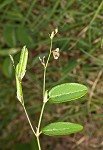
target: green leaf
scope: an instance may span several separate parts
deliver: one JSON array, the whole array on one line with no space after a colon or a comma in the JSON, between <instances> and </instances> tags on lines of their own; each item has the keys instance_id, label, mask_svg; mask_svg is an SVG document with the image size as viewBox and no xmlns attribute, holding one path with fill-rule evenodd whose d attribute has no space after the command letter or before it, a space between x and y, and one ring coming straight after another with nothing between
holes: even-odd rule
<instances>
[{"instance_id":1,"label":"green leaf","mask_svg":"<svg viewBox=\"0 0 103 150\"><path fill-rule=\"evenodd\" d=\"M0 49L0 55L2 56L6 56L16 54L19 50L20 49L14 48L7 49L9 48L5 49Z\"/></svg>"},{"instance_id":2,"label":"green leaf","mask_svg":"<svg viewBox=\"0 0 103 150\"><path fill-rule=\"evenodd\" d=\"M9 57L8 57L4 59L3 63L2 70L4 74L7 78L11 78L13 74L13 66L11 61Z\"/></svg>"},{"instance_id":3,"label":"green leaf","mask_svg":"<svg viewBox=\"0 0 103 150\"><path fill-rule=\"evenodd\" d=\"M16 30L18 39L22 45L27 45L27 47L31 47L30 48L34 46L34 42L32 36L30 35L30 31L26 30L28 29L23 26L19 26L21 27L18 27L17 32Z\"/></svg>"},{"instance_id":4,"label":"green leaf","mask_svg":"<svg viewBox=\"0 0 103 150\"><path fill-rule=\"evenodd\" d=\"M28 51L25 45L22 49L20 57L20 60L16 67L16 73L15 71L16 77L16 81L17 93L17 97L19 101L23 104L23 95L21 82L23 77L24 77L26 70L27 63L28 57Z\"/></svg>"},{"instance_id":5,"label":"green leaf","mask_svg":"<svg viewBox=\"0 0 103 150\"><path fill-rule=\"evenodd\" d=\"M83 128L84 127L78 124L67 122L55 122L57 123L52 123L48 125L41 130L43 134L44 133L46 135L52 136L61 135L66 135L78 132L82 130Z\"/></svg>"},{"instance_id":6,"label":"green leaf","mask_svg":"<svg viewBox=\"0 0 103 150\"><path fill-rule=\"evenodd\" d=\"M60 103L74 100L79 98L83 96L87 93L87 89L88 90L86 86L76 83L67 83L63 84L56 86L50 90L49 95L49 101L53 103Z\"/></svg>"},{"instance_id":7,"label":"green leaf","mask_svg":"<svg viewBox=\"0 0 103 150\"><path fill-rule=\"evenodd\" d=\"M17 97L19 101L23 104L23 95L21 82L17 76L16 77L16 81L17 93Z\"/></svg>"},{"instance_id":8,"label":"green leaf","mask_svg":"<svg viewBox=\"0 0 103 150\"><path fill-rule=\"evenodd\" d=\"M16 36L15 27L11 26L7 26L4 28L4 31L3 35L4 33L4 38L6 42L7 45L11 47L15 47L16 45L17 40L16 42Z\"/></svg>"},{"instance_id":9,"label":"green leaf","mask_svg":"<svg viewBox=\"0 0 103 150\"><path fill-rule=\"evenodd\" d=\"M25 45L22 49L22 51L20 56L20 60L16 67L16 74L18 77L18 78L22 80L23 76L24 77L26 70L27 63L28 57L28 51Z\"/></svg>"}]
</instances>

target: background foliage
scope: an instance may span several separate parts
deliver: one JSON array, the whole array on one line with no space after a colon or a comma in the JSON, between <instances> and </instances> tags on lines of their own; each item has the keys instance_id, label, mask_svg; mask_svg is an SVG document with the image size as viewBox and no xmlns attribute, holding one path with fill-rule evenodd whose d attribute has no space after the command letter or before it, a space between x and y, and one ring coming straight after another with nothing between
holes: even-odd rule
<instances>
[{"instance_id":1,"label":"background foliage","mask_svg":"<svg viewBox=\"0 0 103 150\"><path fill-rule=\"evenodd\" d=\"M68 121L81 123L84 127L84 131L71 136L55 138L41 137L41 140L43 145L43 149L57 150L66 149L75 150L73 149L82 150L103 149L103 139L102 135L103 121L103 110L102 108L103 102L102 98L103 94L103 50L102 46L103 40L102 41L103 33L103 0L47 0L25 0L27 1L19 0L0 0L0 136L0 150L16 150L20 149L31 150L37 150L36 146L36 142L34 139L24 113L15 95L15 80L13 68L8 54L12 54L17 64L22 46L26 45L29 50L29 60L27 68L27 72L24 80L23 81L23 89L25 98L26 108L34 125L36 124L41 106L42 88L42 67L39 61L38 57L43 56L48 54L50 41L48 35L58 26L59 32L54 41L54 48L59 47L61 55L58 61L51 59L51 63L47 73L47 84L48 90L59 83L72 82L79 82L86 85L89 89L88 95L79 101L71 102L67 104L54 105L49 104L44 115L43 125L54 120L59 121Z\"/></svg>"}]
</instances>

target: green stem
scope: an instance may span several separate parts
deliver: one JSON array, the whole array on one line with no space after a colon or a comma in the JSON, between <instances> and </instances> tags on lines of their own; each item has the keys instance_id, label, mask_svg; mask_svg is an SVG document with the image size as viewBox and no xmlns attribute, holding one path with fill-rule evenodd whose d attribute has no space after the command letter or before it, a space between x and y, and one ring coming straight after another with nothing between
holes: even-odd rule
<instances>
[{"instance_id":1,"label":"green stem","mask_svg":"<svg viewBox=\"0 0 103 150\"><path fill-rule=\"evenodd\" d=\"M45 85L46 73L47 68L49 60L50 60L50 58L52 51L52 43L53 39L51 39L50 50L47 60L47 61L44 67L44 73L43 86L43 98L44 100L45 88L46 90Z\"/></svg>"},{"instance_id":2,"label":"green stem","mask_svg":"<svg viewBox=\"0 0 103 150\"><path fill-rule=\"evenodd\" d=\"M42 120L44 110L46 102L44 102L44 98L46 89L45 83L46 81L45 82L46 78L46 72L47 68L50 58L52 51L52 38L51 40L50 51L48 56L47 61L44 67L44 71L43 84L43 103L40 115L37 129L37 134L36 134L38 146L39 150L41 150L40 141L39 140L40 132L40 128Z\"/></svg>"},{"instance_id":3,"label":"green stem","mask_svg":"<svg viewBox=\"0 0 103 150\"><path fill-rule=\"evenodd\" d=\"M52 43L53 39L51 39L50 50L49 54L45 67L45 69L47 69L48 63L49 62L52 51Z\"/></svg>"},{"instance_id":4,"label":"green stem","mask_svg":"<svg viewBox=\"0 0 103 150\"><path fill-rule=\"evenodd\" d=\"M32 125L29 117L24 104L22 105L27 118L30 126L35 136L36 136L36 134Z\"/></svg>"},{"instance_id":5,"label":"green stem","mask_svg":"<svg viewBox=\"0 0 103 150\"><path fill-rule=\"evenodd\" d=\"M51 40L50 51L48 56L47 61L44 67L44 73L43 86L43 100L44 100L44 96L46 89L45 85L46 73L47 68L48 64L48 63L50 59L52 48L52 38ZM46 103L44 102L43 103L40 115L39 119L38 128L37 127L38 131L39 131L41 123L44 110L45 106Z\"/></svg>"},{"instance_id":6,"label":"green stem","mask_svg":"<svg viewBox=\"0 0 103 150\"><path fill-rule=\"evenodd\" d=\"M48 56L47 61L44 67L44 74L43 87L43 101L44 99L44 97L46 89L45 85L46 73L47 68L48 64L48 63L50 59L52 48L52 38L51 40L50 51ZM41 123L44 110L45 106L46 103L44 102L43 103L40 115L38 126L38 131L39 131Z\"/></svg>"},{"instance_id":7,"label":"green stem","mask_svg":"<svg viewBox=\"0 0 103 150\"><path fill-rule=\"evenodd\" d=\"M44 100L45 90L45 85L46 73L46 67L44 65L44 71L43 84L43 98Z\"/></svg>"},{"instance_id":8,"label":"green stem","mask_svg":"<svg viewBox=\"0 0 103 150\"><path fill-rule=\"evenodd\" d=\"M38 126L37 130L38 128L38 133L40 128L41 123L44 110L46 102L45 104L44 101L42 107L39 120Z\"/></svg>"},{"instance_id":9,"label":"green stem","mask_svg":"<svg viewBox=\"0 0 103 150\"><path fill-rule=\"evenodd\" d=\"M40 127L41 123L44 110L45 104L47 103L43 103L41 111L39 120L37 129L37 133L36 136L39 150L41 150L40 141L39 142L40 131Z\"/></svg>"},{"instance_id":10,"label":"green stem","mask_svg":"<svg viewBox=\"0 0 103 150\"><path fill-rule=\"evenodd\" d=\"M37 141L39 150L41 150L40 141L39 140L39 136L37 136Z\"/></svg>"}]
</instances>

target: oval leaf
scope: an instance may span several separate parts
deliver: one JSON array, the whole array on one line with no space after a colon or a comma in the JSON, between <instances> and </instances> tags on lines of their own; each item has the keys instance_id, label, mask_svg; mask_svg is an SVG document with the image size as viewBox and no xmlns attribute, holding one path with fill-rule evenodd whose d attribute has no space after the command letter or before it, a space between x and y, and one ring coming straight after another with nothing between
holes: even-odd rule
<instances>
[{"instance_id":1,"label":"oval leaf","mask_svg":"<svg viewBox=\"0 0 103 150\"><path fill-rule=\"evenodd\" d=\"M42 129L42 133L45 133L43 134L51 136L62 135L66 135L78 132L82 130L83 128L84 127L78 124L67 122L55 122L57 123L52 123L48 125Z\"/></svg>"},{"instance_id":2,"label":"oval leaf","mask_svg":"<svg viewBox=\"0 0 103 150\"><path fill-rule=\"evenodd\" d=\"M87 89L88 90L86 86L76 83L65 83L67 84L62 84L55 87L50 90L49 95L49 101L53 103L60 103L74 100L79 98L83 96L87 93Z\"/></svg>"}]
</instances>

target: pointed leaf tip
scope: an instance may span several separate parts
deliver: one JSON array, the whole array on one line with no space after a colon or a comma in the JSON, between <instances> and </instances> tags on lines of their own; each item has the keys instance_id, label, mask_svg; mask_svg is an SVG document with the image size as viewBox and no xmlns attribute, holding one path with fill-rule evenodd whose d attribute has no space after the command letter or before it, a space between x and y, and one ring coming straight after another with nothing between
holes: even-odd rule
<instances>
[{"instance_id":1,"label":"pointed leaf tip","mask_svg":"<svg viewBox=\"0 0 103 150\"><path fill-rule=\"evenodd\" d=\"M16 71L15 69L16 73L15 71L16 77L16 81L17 95L18 100L23 104L23 97L22 86L22 82L21 84L22 80L23 76L24 77L26 70L27 63L28 57L28 51L25 45L22 49L19 62L16 67Z\"/></svg>"}]
</instances>

